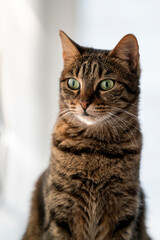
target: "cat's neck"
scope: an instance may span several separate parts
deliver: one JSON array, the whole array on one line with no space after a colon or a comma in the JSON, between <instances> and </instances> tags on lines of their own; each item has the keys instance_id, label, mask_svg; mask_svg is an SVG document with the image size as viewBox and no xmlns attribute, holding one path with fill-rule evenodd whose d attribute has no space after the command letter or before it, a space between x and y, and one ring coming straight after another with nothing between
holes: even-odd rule
<instances>
[{"instance_id":1,"label":"cat's neck","mask_svg":"<svg viewBox=\"0 0 160 240\"><path fill-rule=\"evenodd\" d=\"M133 134L136 134L128 131L125 132L122 128L113 129L108 125L104 121L101 125L95 126L75 125L67 119L63 119L59 124L57 123L53 132L52 153L53 157L51 161L51 166L55 167L55 158L56 160L56 164L59 168L63 168L72 173L67 173L69 174L78 173L83 171L88 174L91 172L96 171L94 182L98 175L98 181L103 180L106 176L110 174L106 168L106 164L117 164L118 161L124 159L126 154L137 154L137 157L140 152L141 146L141 135L137 135L137 138L135 139ZM136 131L140 131L134 128Z\"/></svg>"}]
</instances>

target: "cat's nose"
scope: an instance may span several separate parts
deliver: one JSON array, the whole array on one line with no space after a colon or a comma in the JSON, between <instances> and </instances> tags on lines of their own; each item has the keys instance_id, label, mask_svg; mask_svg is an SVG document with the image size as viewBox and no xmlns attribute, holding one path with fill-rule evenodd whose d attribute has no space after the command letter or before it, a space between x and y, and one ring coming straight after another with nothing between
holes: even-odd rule
<instances>
[{"instance_id":1,"label":"cat's nose","mask_svg":"<svg viewBox=\"0 0 160 240\"><path fill-rule=\"evenodd\" d=\"M90 101L84 100L80 100L80 102L79 100L80 104L84 110L86 110L90 104Z\"/></svg>"}]
</instances>

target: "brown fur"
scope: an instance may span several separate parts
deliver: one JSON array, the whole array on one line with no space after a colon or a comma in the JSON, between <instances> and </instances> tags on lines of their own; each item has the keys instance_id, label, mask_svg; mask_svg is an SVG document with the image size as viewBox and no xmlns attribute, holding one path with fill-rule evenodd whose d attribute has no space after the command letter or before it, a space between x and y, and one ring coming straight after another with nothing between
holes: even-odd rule
<instances>
[{"instance_id":1,"label":"brown fur","mask_svg":"<svg viewBox=\"0 0 160 240\"><path fill-rule=\"evenodd\" d=\"M62 32L60 32L63 47L64 69L61 76L60 83L60 107L59 116L53 134L51 159L49 167L37 182L36 189L33 196L31 212L28 226L25 234L23 240L124 240L148 240L150 239L146 232L145 223L145 217L144 196L139 184L139 173L142 138L139 125L138 116L139 86L139 78L140 74L138 44L136 38L130 34L125 36L112 51L100 50L81 47L75 43ZM115 81L114 87L107 91L101 91L99 88L100 81L105 79L111 79ZM81 86L79 90L72 90L68 87L67 82L70 77L79 80ZM82 115L84 121L77 117ZM86 113L90 115L86 117Z\"/></svg>"}]
</instances>

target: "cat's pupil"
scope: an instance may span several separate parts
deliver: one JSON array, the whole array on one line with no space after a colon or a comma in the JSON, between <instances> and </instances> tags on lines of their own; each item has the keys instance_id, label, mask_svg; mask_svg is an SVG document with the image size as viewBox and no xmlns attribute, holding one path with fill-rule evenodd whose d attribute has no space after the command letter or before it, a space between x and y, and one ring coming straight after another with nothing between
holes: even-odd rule
<instances>
[{"instance_id":1,"label":"cat's pupil","mask_svg":"<svg viewBox=\"0 0 160 240\"><path fill-rule=\"evenodd\" d=\"M75 81L73 79L72 84L73 88L75 85Z\"/></svg>"},{"instance_id":2,"label":"cat's pupil","mask_svg":"<svg viewBox=\"0 0 160 240\"><path fill-rule=\"evenodd\" d=\"M109 87L109 83L107 81L105 83L107 89Z\"/></svg>"}]
</instances>

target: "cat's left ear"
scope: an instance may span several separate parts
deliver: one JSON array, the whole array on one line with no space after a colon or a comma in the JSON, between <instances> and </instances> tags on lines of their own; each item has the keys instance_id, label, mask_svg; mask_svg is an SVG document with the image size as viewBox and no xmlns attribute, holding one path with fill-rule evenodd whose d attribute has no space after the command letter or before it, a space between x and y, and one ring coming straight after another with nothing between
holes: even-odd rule
<instances>
[{"instance_id":1,"label":"cat's left ear","mask_svg":"<svg viewBox=\"0 0 160 240\"><path fill-rule=\"evenodd\" d=\"M123 60L128 62L129 66L131 71L134 71L138 65L139 63L139 48L137 40L135 36L131 34L128 34L123 37L116 46L108 55L109 56L119 58Z\"/></svg>"},{"instance_id":2,"label":"cat's left ear","mask_svg":"<svg viewBox=\"0 0 160 240\"><path fill-rule=\"evenodd\" d=\"M70 61L74 61L72 60L81 54L80 53L78 49L78 44L77 44L67 36L64 32L60 30L59 32L62 44L63 52L63 58L65 63Z\"/></svg>"}]
</instances>

